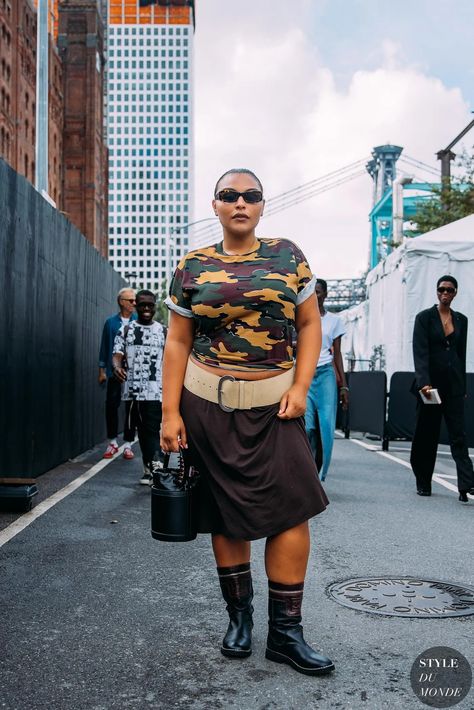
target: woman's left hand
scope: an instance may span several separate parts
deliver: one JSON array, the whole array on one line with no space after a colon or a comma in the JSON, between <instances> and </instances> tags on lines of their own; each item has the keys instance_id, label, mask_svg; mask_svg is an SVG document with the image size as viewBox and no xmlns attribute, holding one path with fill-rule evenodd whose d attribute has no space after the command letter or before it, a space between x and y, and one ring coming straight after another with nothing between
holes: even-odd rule
<instances>
[{"instance_id":1,"label":"woman's left hand","mask_svg":"<svg viewBox=\"0 0 474 710\"><path fill-rule=\"evenodd\" d=\"M306 399L307 391L305 387L294 383L291 388L286 392L285 392L280 401L280 407L277 416L282 419L290 419L297 418L304 415L306 408Z\"/></svg>"}]
</instances>

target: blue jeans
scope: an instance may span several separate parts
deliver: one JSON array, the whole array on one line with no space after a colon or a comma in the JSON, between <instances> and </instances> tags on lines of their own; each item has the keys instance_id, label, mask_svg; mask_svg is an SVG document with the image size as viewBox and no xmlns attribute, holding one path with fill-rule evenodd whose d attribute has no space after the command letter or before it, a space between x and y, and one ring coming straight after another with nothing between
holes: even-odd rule
<instances>
[{"instance_id":1,"label":"blue jeans","mask_svg":"<svg viewBox=\"0 0 474 710\"><path fill-rule=\"evenodd\" d=\"M322 482L326 478L332 455L337 408L337 384L333 364L329 363L317 368L308 392L306 405L305 426L313 453L316 457L318 419L323 452L323 463L320 475Z\"/></svg>"}]
</instances>

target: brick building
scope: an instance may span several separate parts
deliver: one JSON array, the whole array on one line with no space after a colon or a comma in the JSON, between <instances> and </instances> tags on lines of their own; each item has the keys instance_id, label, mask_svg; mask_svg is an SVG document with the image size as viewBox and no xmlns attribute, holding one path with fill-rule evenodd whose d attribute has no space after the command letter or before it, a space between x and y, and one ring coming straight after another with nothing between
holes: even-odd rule
<instances>
[{"instance_id":1,"label":"brick building","mask_svg":"<svg viewBox=\"0 0 474 710\"><path fill-rule=\"evenodd\" d=\"M107 256L107 160L103 121L104 30L95 0L49 0L49 61L48 190L58 209L64 212L103 255ZM18 172L34 183L35 179L36 37L37 27L36 0L0 0L0 155ZM59 27L61 23L61 42L59 47ZM76 29L79 25L85 30L78 33ZM72 24L68 21L74 15Z\"/></svg>"},{"instance_id":2,"label":"brick building","mask_svg":"<svg viewBox=\"0 0 474 710\"><path fill-rule=\"evenodd\" d=\"M35 126L35 101L36 89L35 84L36 12L31 0L0 0L0 153L15 170L34 182L35 156L34 146Z\"/></svg>"},{"instance_id":3,"label":"brick building","mask_svg":"<svg viewBox=\"0 0 474 710\"><path fill-rule=\"evenodd\" d=\"M64 93L63 106L64 120L63 143L63 161L64 183L63 209L68 216L105 257L108 251L107 222L107 154L104 131L104 26L95 0L62 0L59 7L58 30L58 45L62 64Z\"/></svg>"}]
</instances>

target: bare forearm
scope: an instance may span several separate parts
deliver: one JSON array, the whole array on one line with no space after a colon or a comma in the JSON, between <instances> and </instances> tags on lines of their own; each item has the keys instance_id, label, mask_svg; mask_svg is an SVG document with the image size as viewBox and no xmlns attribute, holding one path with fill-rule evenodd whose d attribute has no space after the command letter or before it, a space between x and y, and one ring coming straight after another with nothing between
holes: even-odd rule
<instances>
[{"instance_id":1,"label":"bare forearm","mask_svg":"<svg viewBox=\"0 0 474 710\"><path fill-rule=\"evenodd\" d=\"M113 369L117 368L121 368L123 363L123 354L119 353L115 353L112 358L112 365Z\"/></svg>"},{"instance_id":2,"label":"bare forearm","mask_svg":"<svg viewBox=\"0 0 474 710\"><path fill-rule=\"evenodd\" d=\"M314 376L321 349L321 331L319 321L312 321L301 325L298 331L295 383L304 386L307 391Z\"/></svg>"},{"instance_id":3,"label":"bare forearm","mask_svg":"<svg viewBox=\"0 0 474 710\"><path fill-rule=\"evenodd\" d=\"M187 363L192 344L176 340L173 340L168 337L164 353L163 366L163 399L162 406L164 415L175 414L179 412L179 407Z\"/></svg>"},{"instance_id":4,"label":"bare forearm","mask_svg":"<svg viewBox=\"0 0 474 710\"><path fill-rule=\"evenodd\" d=\"M338 373L340 377L341 386L347 387L342 356L341 352L335 352L334 357L335 365Z\"/></svg>"}]
</instances>

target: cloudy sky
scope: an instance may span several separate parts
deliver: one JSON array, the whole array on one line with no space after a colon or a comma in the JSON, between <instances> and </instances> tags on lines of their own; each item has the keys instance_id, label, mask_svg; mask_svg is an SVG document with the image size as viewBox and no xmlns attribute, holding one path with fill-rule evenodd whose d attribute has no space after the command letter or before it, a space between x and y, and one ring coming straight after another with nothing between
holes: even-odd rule
<instances>
[{"instance_id":1,"label":"cloudy sky","mask_svg":"<svg viewBox=\"0 0 474 710\"><path fill-rule=\"evenodd\" d=\"M212 216L210 200L216 178L230 167L250 167L261 177L268 198L355 162L369 158L373 147L388 142L403 146L405 154L437 167L435 152L448 144L472 118L474 77L474 64L472 56L473 0L273 0L197 0L197 23L195 40L196 220ZM338 278L358 276L366 269L369 240L368 212L371 208L372 182L367 173L276 215L262 220L257 233L261 236L284 236L301 245L316 273L321 277ZM464 144L474 145L474 129ZM428 180L428 175L416 170L411 174Z\"/></svg>"}]
</instances>

